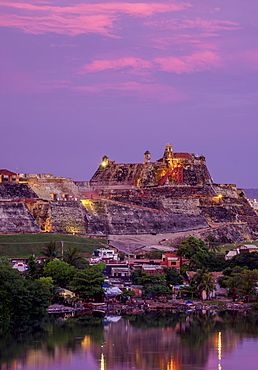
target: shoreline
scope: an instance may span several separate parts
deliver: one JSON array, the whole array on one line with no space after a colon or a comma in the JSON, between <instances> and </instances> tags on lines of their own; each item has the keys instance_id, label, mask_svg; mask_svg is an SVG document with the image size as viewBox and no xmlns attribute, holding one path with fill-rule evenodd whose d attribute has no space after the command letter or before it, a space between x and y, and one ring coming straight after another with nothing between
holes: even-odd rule
<instances>
[{"instance_id":1,"label":"shoreline","mask_svg":"<svg viewBox=\"0 0 258 370\"><path fill-rule=\"evenodd\" d=\"M109 315L131 315L142 314L152 312L185 311L190 313L196 311L227 310L240 310L244 311L252 309L249 303L243 303L225 302L225 304L210 304L203 301L197 301L190 304L183 302L154 302L150 300L145 300L132 303L119 303L115 302L95 303L89 303L82 306L75 307L60 305L56 304L49 306L47 310L49 314L71 313L82 312L86 314Z\"/></svg>"}]
</instances>

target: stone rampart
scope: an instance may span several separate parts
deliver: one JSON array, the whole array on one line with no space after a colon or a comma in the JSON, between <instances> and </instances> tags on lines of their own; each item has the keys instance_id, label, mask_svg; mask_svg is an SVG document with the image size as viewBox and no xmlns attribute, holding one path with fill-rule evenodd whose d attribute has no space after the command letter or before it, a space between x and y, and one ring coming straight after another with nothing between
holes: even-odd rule
<instances>
[{"instance_id":1,"label":"stone rampart","mask_svg":"<svg viewBox=\"0 0 258 370\"><path fill-rule=\"evenodd\" d=\"M105 234L146 234L168 232L174 232L204 228L208 226L204 217L200 215L189 215L181 213L171 214L161 212L157 210L152 210L135 206L123 204L117 202L106 200L90 200L85 207L87 212L88 226L88 232L90 233L101 232Z\"/></svg>"},{"instance_id":2,"label":"stone rampart","mask_svg":"<svg viewBox=\"0 0 258 370\"><path fill-rule=\"evenodd\" d=\"M31 199L38 198L37 194L32 190L28 184L21 184L18 183L14 184L0 184L0 200L14 200Z\"/></svg>"},{"instance_id":3,"label":"stone rampart","mask_svg":"<svg viewBox=\"0 0 258 370\"><path fill-rule=\"evenodd\" d=\"M86 216L85 208L83 206L80 201L51 201L49 203L50 211L49 209L51 220L51 231L59 233L66 233L87 234L88 232L87 224L88 224Z\"/></svg>"},{"instance_id":4,"label":"stone rampart","mask_svg":"<svg viewBox=\"0 0 258 370\"><path fill-rule=\"evenodd\" d=\"M69 199L78 199L82 196L78 188L72 180L68 178L61 178L55 177L57 178L44 179L46 178L35 178L27 179L28 184L32 188L39 198L46 200L61 200L66 198Z\"/></svg>"},{"instance_id":5,"label":"stone rampart","mask_svg":"<svg viewBox=\"0 0 258 370\"><path fill-rule=\"evenodd\" d=\"M24 203L20 202L0 202L0 229L1 233L36 233L41 231L40 228Z\"/></svg>"}]
</instances>

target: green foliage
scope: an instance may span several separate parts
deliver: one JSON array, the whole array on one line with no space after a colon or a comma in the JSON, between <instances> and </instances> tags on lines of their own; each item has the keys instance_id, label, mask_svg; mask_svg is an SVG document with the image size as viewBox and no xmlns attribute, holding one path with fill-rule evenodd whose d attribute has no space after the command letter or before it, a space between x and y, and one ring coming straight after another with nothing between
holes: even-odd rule
<instances>
[{"instance_id":1,"label":"green foliage","mask_svg":"<svg viewBox=\"0 0 258 370\"><path fill-rule=\"evenodd\" d=\"M77 270L75 274L74 278L70 285L71 289L78 294L85 300L94 299L97 301L102 301L103 297L103 292L102 284L104 280L104 276L102 272L105 267L105 263L99 263L99 264L91 266L87 269L81 270Z\"/></svg>"},{"instance_id":2,"label":"green foliage","mask_svg":"<svg viewBox=\"0 0 258 370\"><path fill-rule=\"evenodd\" d=\"M166 252L158 250L152 250L154 251L147 252L144 256L149 259L162 259L162 254Z\"/></svg>"},{"instance_id":3,"label":"green foliage","mask_svg":"<svg viewBox=\"0 0 258 370\"><path fill-rule=\"evenodd\" d=\"M197 294L200 298L202 296L202 292L205 291L206 293L207 301L210 297L210 295L212 291L216 290L215 283L214 279L211 273L204 269L198 269L196 273L191 280L191 286L195 288Z\"/></svg>"},{"instance_id":4,"label":"green foliage","mask_svg":"<svg viewBox=\"0 0 258 370\"><path fill-rule=\"evenodd\" d=\"M250 252L252 253L247 252L245 253L241 253L235 256L229 260L226 262L228 262L228 266L232 268L236 266L244 267L245 266L250 270L258 269L258 252Z\"/></svg>"},{"instance_id":5,"label":"green foliage","mask_svg":"<svg viewBox=\"0 0 258 370\"><path fill-rule=\"evenodd\" d=\"M185 264L181 264L180 269L180 273L181 275L185 275L187 271L191 270L190 269L189 265Z\"/></svg>"},{"instance_id":6,"label":"green foliage","mask_svg":"<svg viewBox=\"0 0 258 370\"><path fill-rule=\"evenodd\" d=\"M183 283L183 278L176 269L177 268L171 267L172 268L164 267L165 274L165 278L168 285L179 285Z\"/></svg>"},{"instance_id":7,"label":"green foliage","mask_svg":"<svg viewBox=\"0 0 258 370\"><path fill-rule=\"evenodd\" d=\"M64 241L64 245L65 249L69 246L74 246L74 243L78 243L82 252L91 255L93 251L99 248L103 248L103 244L107 244L107 239L103 238L91 238L81 237L74 235L51 234L47 233L42 233L40 234L0 235L0 237L0 256L6 256L10 257L17 258L27 257L32 254L38 256L42 255L41 253L42 247L42 243L56 242L59 246L61 245L60 241ZM5 244L1 244L2 243L7 243Z\"/></svg>"},{"instance_id":8,"label":"green foliage","mask_svg":"<svg viewBox=\"0 0 258 370\"><path fill-rule=\"evenodd\" d=\"M127 289L124 289L121 295L123 297L128 297L126 296L130 297L134 297L136 295L135 291L125 288Z\"/></svg>"},{"instance_id":9,"label":"green foliage","mask_svg":"<svg viewBox=\"0 0 258 370\"><path fill-rule=\"evenodd\" d=\"M41 251L42 255L46 257L50 260L60 257L60 247L58 247L56 242L53 241L48 243L43 247Z\"/></svg>"},{"instance_id":10,"label":"green foliage","mask_svg":"<svg viewBox=\"0 0 258 370\"><path fill-rule=\"evenodd\" d=\"M164 284L157 283L155 284L149 284L144 287L145 295L150 296L164 295L171 294L171 289Z\"/></svg>"},{"instance_id":11,"label":"green foliage","mask_svg":"<svg viewBox=\"0 0 258 370\"><path fill-rule=\"evenodd\" d=\"M54 283L61 287L66 287L71 281L72 280L76 270L76 268L63 261L57 260L59 259L55 259L46 264L43 270L45 276L48 277L48 276L53 278Z\"/></svg>"},{"instance_id":12,"label":"green foliage","mask_svg":"<svg viewBox=\"0 0 258 370\"><path fill-rule=\"evenodd\" d=\"M220 251L220 249L219 245L223 244L221 240L216 238L214 235L210 234L205 238L205 242L207 243L209 251L215 252L215 253Z\"/></svg>"},{"instance_id":13,"label":"green foliage","mask_svg":"<svg viewBox=\"0 0 258 370\"><path fill-rule=\"evenodd\" d=\"M132 272L131 277L133 284L139 285L143 285L144 293L144 295L150 296L163 295L171 294L171 290L172 289L167 286L166 276L165 274L161 274L151 275L146 272L142 270L136 270ZM171 273L170 269L169 268L168 276L172 277L173 272ZM177 277L179 276L175 275L173 277Z\"/></svg>"},{"instance_id":14,"label":"green foliage","mask_svg":"<svg viewBox=\"0 0 258 370\"><path fill-rule=\"evenodd\" d=\"M243 270L242 272L238 273L232 273L228 278L225 283L226 283L227 288L229 288L232 294L233 300L237 298L246 301L244 302L248 302L252 299L256 299L256 294L255 287L258 280L258 270Z\"/></svg>"},{"instance_id":15,"label":"green foliage","mask_svg":"<svg viewBox=\"0 0 258 370\"><path fill-rule=\"evenodd\" d=\"M36 262L36 258L34 256L30 255L28 259L28 265L29 271L27 272L27 276L32 279L37 279L43 276L43 265L41 262L40 264Z\"/></svg>"},{"instance_id":16,"label":"green foliage","mask_svg":"<svg viewBox=\"0 0 258 370\"><path fill-rule=\"evenodd\" d=\"M31 325L38 320L46 316L47 312L46 309L49 304L51 295L49 289L40 282L26 279L20 275L18 271L8 266L0 264L0 329L6 329L15 325L20 325L23 323L30 323Z\"/></svg>"},{"instance_id":17,"label":"green foliage","mask_svg":"<svg viewBox=\"0 0 258 370\"><path fill-rule=\"evenodd\" d=\"M190 262L190 268L199 269L205 267L209 269L209 271L220 271L226 267L226 263L223 257L217 257L215 253L210 251L207 245L201 239L197 239L193 237L189 237L189 238L181 242L178 250L177 251L177 255L186 257Z\"/></svg>"},{"instance_id":18,"label":"green foliage","mask_svg":"<svg viewBox=\"0 0 258 370\"><path fill-rule=\"evenodd\" d=\"M64 254L63 260L69 264L77 268L86 268L88 264L89 265L88 261L86 262L84 257L83 257L79 248L75 246L71 247L68 247Z\"/></svg>"}]
</instances>

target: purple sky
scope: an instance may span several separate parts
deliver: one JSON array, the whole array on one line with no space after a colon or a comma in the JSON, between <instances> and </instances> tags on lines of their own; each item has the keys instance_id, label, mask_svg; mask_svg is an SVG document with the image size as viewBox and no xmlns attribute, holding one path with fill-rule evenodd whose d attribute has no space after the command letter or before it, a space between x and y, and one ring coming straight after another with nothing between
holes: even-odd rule
<instances>
[{"instance_id":1,"label":"purple sky","mask_svg":"<svg viewBox=\"0 0 258 370\"><path fill-rule=\"evenodd\" d=\"M174 151L202 154L206 156L208 166L215 183L236 183L238 187L258 187L257 157L258 153L258 74L258 0L212 0L170 1L93 0L89 1L71 0L53 1L27 0L2 0L0 6L0 91L1 155L0 167L19 172L51 173L80 180L89 180L105 154L118 163L142 162L144 151L149 150L153 161L161 157L166 143L172 143Z\"/></svg>"}]
</instances>

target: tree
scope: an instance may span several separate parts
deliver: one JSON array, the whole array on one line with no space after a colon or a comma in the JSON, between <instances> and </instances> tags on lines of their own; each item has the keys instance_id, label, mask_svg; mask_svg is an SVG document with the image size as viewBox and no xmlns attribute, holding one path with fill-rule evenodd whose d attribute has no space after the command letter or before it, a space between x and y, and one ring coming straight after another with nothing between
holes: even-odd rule
<instances>
[{"instance_id":1,"label":"tree","mask_svg":"<svg viewBox=\"0 0 258 370\"><path fill-rule=\"evenodd\" d=\"M0 265L0 328L5 329L16 326L26 324L33 324L47 315L46 309L50 303L51 294L48 288L38 280L35 281L27 279L20 275L18 271L9 266L4 265Z\"/></svg>"},{"instance_id":2,"label":"tree","mask_svg":"<svg viewBox=\"0 0 258 370\"><path fill-rule=\"evenodd\" d=\"M84 300L94 299L98 301L103 301L103 291L102 284L104 280L104 276L102 272L105 267L105 263L99 263L99 264L91 266L89 268L82 270L77 270L75 274L74 278L70 285L71 289L75 292L79 294Z\"/></svg>"},{"instance_id":3,"label":"tree","mask_svg":"<svg viewBox=\"0 0 258 370\"><path fill-rule=\"evenodd\" d=\"M197 239L193 237L189 237L189 238L180 243L179 249L177 251L177 255L186 257L190 261L190 265L189 265L191 269L200 269L204 267L209 269L211 271L220 271L226 267L226 263L223 257L219 256L217 257L214 252L210 252L207 245L201 239Z\"/></svg>"},{"instance_id":4,"label":"tree","mask_svg":"<svg viewBox=\"0 0 258 370\"><path fill-rule=\"evenodd\" d=\"M216 290L215 282L213 277L211 273L207 272L206 272L202 274L202 278L201 281L197 287L197 291L198 290L202 293L204 290L206 294L206 299L208 300L212 291Z\"/></svg>"},{"instance_id":5,"label":"tree","mask_svg":"<svg viewBox=\"0 0 258 370\"><path fill-rule=\"evenodd\" d=\"M178 250L177 251L177 255L182 257L183 256L188 259L189 259L190 263L190 267L200 267L200 265L203 265L204 261L208 259L209 257L209 253L207 245L200 239L197 239L193 237L189 237L189 238L181 242Z\"/></svg>"},{"instance_id":6,"label":"tree","mask_svg":"<svg viewBox=\"0 0 258 370\"><path fill-rule=\"evenodd\" d=\"M42 248L41 253L50 260L55 259L53 258L58 258L60 255L60 249L57 245L55 241L54 242L50 242L48 243Z\"/></svg>"},{"instance_id":7,"label":"tree","mask_svg":"<svg viewBox=\"0 0 258 370\"><path fill-rule=\"evenodd\" d=\"M167 285L179 285L183 283L183 278L176 269L177 268L171 267L172 268L166 267L164 267L165 274L165 278L167 283Z\"/></svg>"},{"instance_id":8,"label":"tree","mask_svg":"<svg viewBox=\"0 0 258 370\"><path fill-rule=\"evenodd\" d=\"M242 266L244 266L248 268L249 270L258 269L258 252L250 252L252 253L247 252L245 253L241 253L235 256L229 260L227 261L229 267L233 268L236 266L244 267Z\"/></svg>"},{"instance_id":9,"label":"tree","mask_svg":"<svg viewBox=\"0 0 258 370\"><path fill-rule=\"evenodd\" d=\"M74 274L75 274L76 268L63 261L62 261L55 259L47 263L43 270L45 276L49 276L53 278L54 283L61 287L66 287L73 278Z\"/></svg>"},{"instance_id":10,"label":"tree","mask_svg":"<svg viewBox=\"0 0 258 370\"><path fill-rule=\"evenodd\" d=\"M75 246L76 247L70 247L70 245L64 253L64 255L63 260L69 264L77 268L85 268L88 263L87 264L84 257L83 257L79 248Z\"/></svg>"},{"instance_id":11,"label":"tree","mask_svg":"<svg viewBox=\"0 0 258 370\"><path fill-rule=\"evenodd\" d=\"M205 242L207 243L209 251L211 251L215 253L219 252L220 250L220 249L219 245L221 244L220 240L215 237L214 235L210 234L205 238Z\"/></svg>"},{"instance_id":12,"label":"tree","mask_svg":"<svg viewBox=\"0 0 258 370\"><path fill-rule=\"evenodd\" d=\"M202 296L202 292L205 291L206 293L206 299L209 299L212 291L216 290L214 279L211 273L208 272L207 269L198 269L196 273L191 280L191 287L195 287L197 295L200 297Z\"/></svg>"},{"instance_id":13,"label":"tree","mask_svg":"<svg viewBox=\"0 0 258 370\"><path fill-rule=\"evenodd\" d=\"M242 299L246 302L249 302L252 298L256 297L256 292L255 287L258 280L258 270L243 270L242 272L238 273L232 273L228 278L225 283L228 288L229 288L231 293L232 293L232 298L234 302L236 298Z\"/></svg>"}]
</instances>

